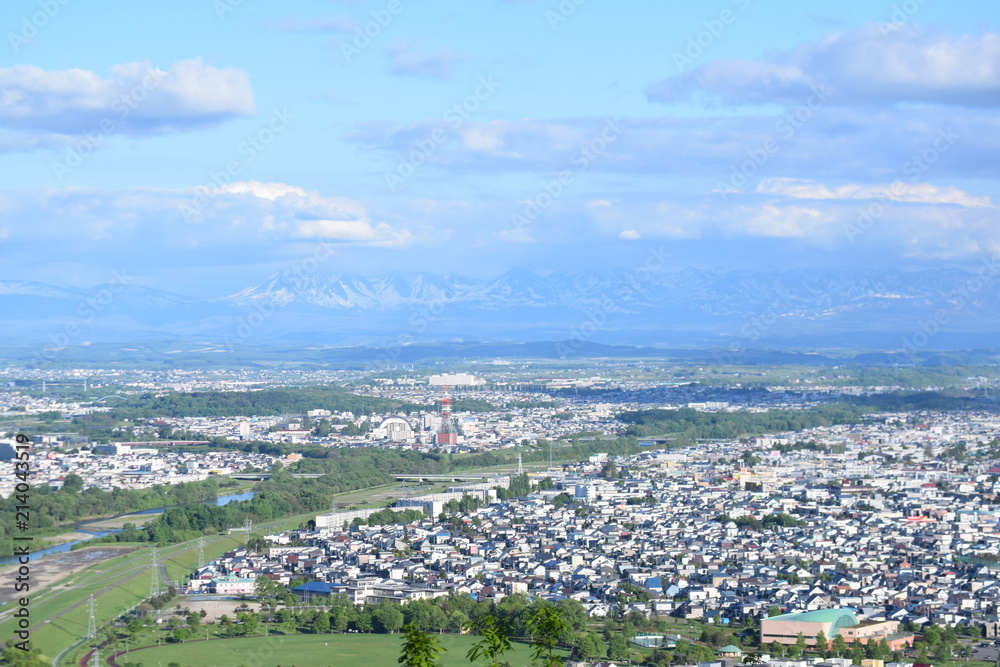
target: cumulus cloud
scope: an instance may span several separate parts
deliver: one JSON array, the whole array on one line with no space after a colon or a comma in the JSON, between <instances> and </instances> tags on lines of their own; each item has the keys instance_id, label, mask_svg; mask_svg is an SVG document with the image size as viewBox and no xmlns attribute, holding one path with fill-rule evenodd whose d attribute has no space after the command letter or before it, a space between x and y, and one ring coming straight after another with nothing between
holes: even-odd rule
<instances>
[{"instance_id":1,"label":"cumulus cloud","mask_svg":"<svg viewBox=\"0 0 1000 667\"><path fill-rule=\"evenodd\" d=\"M380 221L373 221L365 203L354 199L330 196L289 184L247 181L229 184L221 188L200 187L181 189L134 188L125 190L102 190L85 188L12 190L0 193L0 213L6 220L12 239L23 241L48 241L54 253L75 243L106 242L108 249L141 247L218 249L223 252L235 247L255 247L265 250L305 241L319 241L378 246L404 246L416 239L411 232Z\"/></svg>"},{"instance_id":2,"label":"cumulus cloud","mask_svg":"<svg viewBox=\"0 0 1000 667\"><path fill-rule=\"evenodd\" d=\"M755 191L729 193L726 198L697 195L644 195L594 206L592 202L579 204L577 215L591 220L590 234L607 240L633 238L633 234L646 241L663 240L698 242L708 247L718 243L757 240L769 244L784 239L836 256L861 250L876 252L887 262L903 257L926 259L967 258L1000 246L996 239L996 211L989 198L972 194L951 186L943 187L925 183L892 183L868 186L849 184L832 186L821 183L787 179L767 179Z\"/></svg>"},{"instance_id":3,"label":"cumulus cloud","mask_svg":"<svg viewBox=\"0 0 1000 667\"><path fill-rule=\"evenodd\" d=\"M1000 34L992 32L955 37L910 23L890 29L876 24L869 24L851 31L835 33L818 42L805 43L764 60L719 60L702 65L687 73L666 79L649 89L649 98L654 101L671 102L683 100L696 93L708 93L730 103L802 103L819 86L832 86L837 92L832 104L869 104L922 103L976 107L995 107L1000 105Z\"/></svg>"},{"instance_id":4,"label":"cumulus cloud","mask_svg":"<svg viewBox=\"0 0 1000 667\"><path fill-rule=\"evenodd\" d=\"M406 43L394 45L386 49L391 61L391 72L396 75L445 80L451 79L453 72L454 65L465 60L465 57L449 49L442 49L430 54L420 54L416 52L417 44Z\"/></svg>"},{"instance_id":5,"label":"cumulus cloud","mask_svg":"<svg viewBox=\"0 0 1000 667\"><path fill-rule=\"evenodd\" d=\"M254 99L247 73L237 68L216 68L194 59L178 61L164 71L147 62L137 62L113 66L107 78L88 70L76 69L49 71L29 64L0 69L0 126L17 131L67 135L95 131L131 134L158 133L194 128L256 113Z\"/></svg>"}]
</instances>

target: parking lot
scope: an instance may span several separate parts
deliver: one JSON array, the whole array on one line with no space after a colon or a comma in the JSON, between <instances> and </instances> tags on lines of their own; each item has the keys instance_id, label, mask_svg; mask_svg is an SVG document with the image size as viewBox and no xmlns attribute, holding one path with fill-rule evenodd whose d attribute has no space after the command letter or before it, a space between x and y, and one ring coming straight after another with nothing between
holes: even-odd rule
<instances>
[{"instance_id":1,"label":"parking lot","mask_svg":"<svg viewBox=\"0 0 1000 667\"><path fill-rule=\"evenodd\" d=\"M995 640L988 640L985 642L980 642L972 646L972 659L980 661L993 662L997 661L1000 651L994 641ZM985 648L980 645L984 643L988 644Z\"/></svg>"}]
</instances>

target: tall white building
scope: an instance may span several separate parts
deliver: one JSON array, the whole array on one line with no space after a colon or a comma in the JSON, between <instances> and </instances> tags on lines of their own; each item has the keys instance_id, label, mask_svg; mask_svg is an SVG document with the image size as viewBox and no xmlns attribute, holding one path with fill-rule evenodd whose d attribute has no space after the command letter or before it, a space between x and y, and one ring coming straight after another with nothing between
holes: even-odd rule
<instances>
[{"instance_id":1,"label":"tall white building","mask_svg":"<svg viewBox=\"0 0 1000 667\"><path fill-rule=\"evenodd\" d=\"M477 386L485 384L485 380L466 373L457 373L453 374L449 374L431 375L428 380L428 384L432 386Z\"/></svg>"}]
</instances>

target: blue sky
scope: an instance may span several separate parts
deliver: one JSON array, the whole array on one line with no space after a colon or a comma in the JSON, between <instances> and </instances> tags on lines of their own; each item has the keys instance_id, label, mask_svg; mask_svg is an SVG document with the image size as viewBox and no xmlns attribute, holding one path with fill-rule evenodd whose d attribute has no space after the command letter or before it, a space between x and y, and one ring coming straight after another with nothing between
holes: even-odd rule
<instances>
[{"instance_id":1,"label":"blue sky","mask_svg":"<svg viewBox=\"0 0 1000 667\"><path fill-rule=\"evenodd\" d=\"M688 266L728 268L973 266L1000 251L996 193L1000 148L1000 11L993 2L775 2L724 0L709 3L513 0L478 3L320 0L281 4L252 0L184 0L146 5L105 0L98 7L73 0L9 1L4 11L0 74L0 277L79 287L103 283L121 269L148 287L207 297L229 293L311 257L323 256L315 271L372 275L392 270L453 272L484 278L515 267L536 270L640 265L651 247L668 248L677 271Z\"/></svg>"}]
</instances>

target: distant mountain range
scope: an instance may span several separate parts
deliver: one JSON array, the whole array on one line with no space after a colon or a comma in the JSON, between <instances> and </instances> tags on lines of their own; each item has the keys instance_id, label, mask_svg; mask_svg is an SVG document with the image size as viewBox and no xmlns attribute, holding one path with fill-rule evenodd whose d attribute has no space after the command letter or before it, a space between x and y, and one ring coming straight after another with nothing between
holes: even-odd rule
<instances>
[{"instance_id":1,"label":"distant mountain range","mask_svg":"<svg viewBox=\"0 0 1000 667\"><path fill-rule=\"evenodd\" d=\"M453 341L507 343L562 340L574 350L589 344L724 348L847 348L892 349L907 347L950 349L996 346L1000 324L1000 292L995 281L955 269L914 271L874 270L862 272L796 271L736 271L688 269L676 272L651 273L620 270L588 270L541 275L528 271L511 271L486 281L450 274L391 272L373 278L350 274L275 275L226 297L192 298L127 284L108 284L81 291L26 281L0 281L0 342L56 348L86 344L176 340L235 348L241 345L286 343L291 345L374 346L439 343Z\"/></svg>"}]
</instances>

